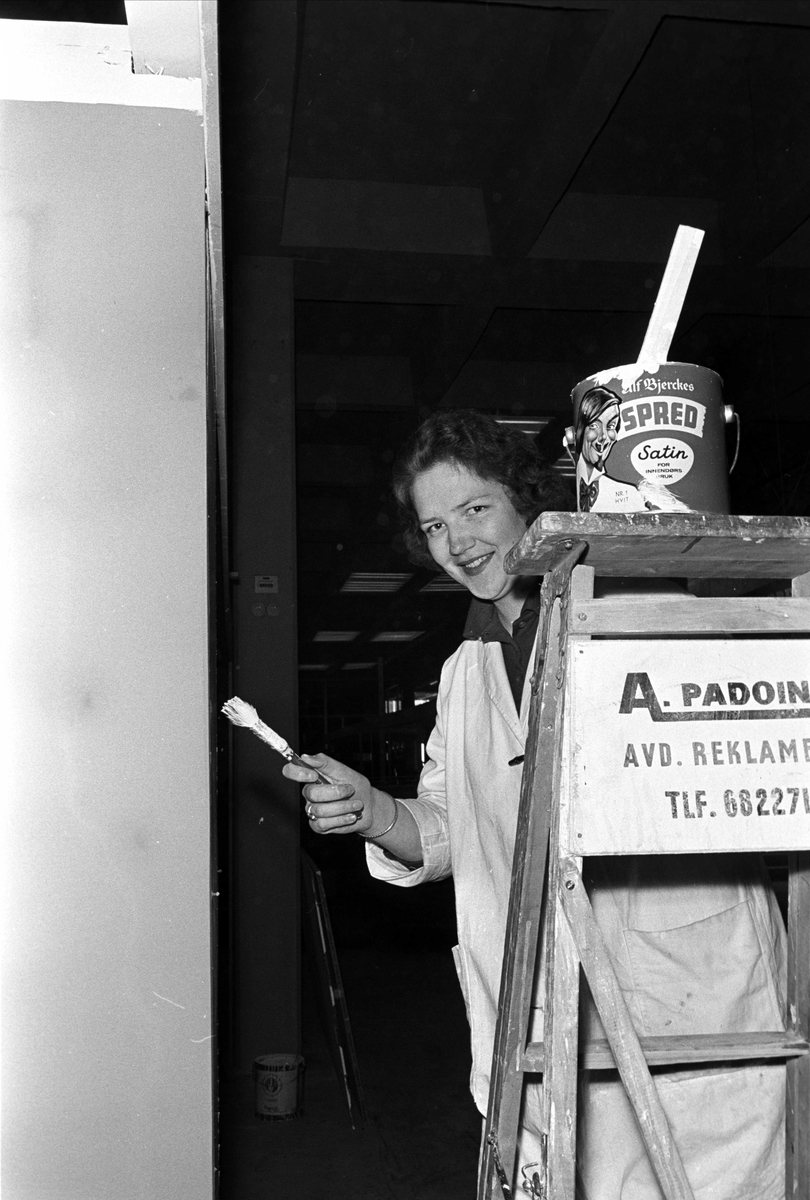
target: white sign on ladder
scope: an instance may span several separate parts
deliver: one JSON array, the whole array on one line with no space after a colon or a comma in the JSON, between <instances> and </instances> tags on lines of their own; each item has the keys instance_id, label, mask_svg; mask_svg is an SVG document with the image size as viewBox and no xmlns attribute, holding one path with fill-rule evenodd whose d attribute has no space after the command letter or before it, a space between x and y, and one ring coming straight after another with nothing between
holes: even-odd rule
<instances>
[{"instance_id":1,"label":"white sign on ladder","mask_svg":"<svg viewBox=\"0 0 810 1200\"><path fill-rule=\"evenodd\" d=\"M570 696L567 729L568 786L561 806L562 842L573 855L592 855L794 850L810 847L810 643L806 640L635 640L589 641L570 647Z\"/></svg>"}]
</instances>

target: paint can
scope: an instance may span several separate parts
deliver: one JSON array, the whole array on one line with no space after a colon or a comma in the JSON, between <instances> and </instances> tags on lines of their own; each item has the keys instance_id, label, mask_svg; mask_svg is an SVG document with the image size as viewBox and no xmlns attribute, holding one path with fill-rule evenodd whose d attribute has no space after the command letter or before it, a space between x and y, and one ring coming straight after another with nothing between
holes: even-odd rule
<instances>
[{"instance_id":1,"label":"paint can","mask_svg":"<svg viewBox=\"0 0 810 1200\"><path fill-rule=\"evenodd\" d=\"M578 510L597 512L730 512L725 426L736 420L739 447L739 419L733 409L723 403L722 380L716 372L702 366L673 362L625 365L601 371L583 380L573 389L574 425L567 430L565 443L575 461Z\"/></svg>"},{"instance_id":2,"label":"paint can","mask_svg":"<svg viewBox=\"0 0 810 1200\"><path fill-rule=\"evenodd\" d=\"M256 1059L253 1066L253 1077L255 1085L255 1115L264 1120L287 1120L303 1115L303 1088L304 1060L301 1055L287 1054L264 1055Z\"/></svg>"}]
</instances>

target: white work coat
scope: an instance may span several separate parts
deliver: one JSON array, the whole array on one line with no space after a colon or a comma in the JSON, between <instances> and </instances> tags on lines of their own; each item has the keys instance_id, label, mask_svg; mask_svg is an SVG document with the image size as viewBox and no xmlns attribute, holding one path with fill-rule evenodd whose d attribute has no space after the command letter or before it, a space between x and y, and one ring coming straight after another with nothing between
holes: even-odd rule
<instances>
[{"instance_id":1,"label":"white work coat","mask_svg":"<svg viewBox=\"0 0 810 1200\"><path fill-rule=\"evenodd\" d=\"M459 944L454 953L471 1029L472 1055L471 1092L482 1115L486 1111L522 768L509 762L525 752L531 671L527 671L520 717L516 711L498 642L465 641L443 667L437 703L437 716L416 798L404 801L421 833L423 865L412 870L369 843L366 854L372 876L403 887L454 876ZM705 858L589 860L589 893L639 1034L771 1030L784 1028L785 926L756 863ZM668 1073L655 1079L697 1200L784 1200L784 1068L779 1065ZM621 1084L608 1073L598 1073L580 1091L578 1141L578 1195L589 1200L659 1200L660 1194ZM523 1164L540 1158L539 1087L526 1088L519 1158ZM531 1038L542 1037L542 995L535 995ZM585 1010L585 1031L599 1032L595 1013Z\"/></svg>"}]
</instances>

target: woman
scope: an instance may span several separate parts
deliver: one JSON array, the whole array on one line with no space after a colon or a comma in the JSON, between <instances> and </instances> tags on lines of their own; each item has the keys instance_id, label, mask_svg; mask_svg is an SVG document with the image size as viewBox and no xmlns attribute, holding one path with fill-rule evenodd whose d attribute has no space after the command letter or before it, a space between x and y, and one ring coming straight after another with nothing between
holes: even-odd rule
<instances>
[{"instance_id":1,"label":"woman","mask_svg":"<svg viewBox=\"0 0 810 1200\"><path fill-rule=\"evenodd\" d=\"M315 783L315 771L287 766L284 774L303 783L310 828L321 834L357 832L368 841L367 860L372 875L402 887L454 875L459 943L454 953L471 1029L473 1063L471 1087L479 1111L486 1112L521 772L519 765L527 737L529 687L539 607L537 579L506 574L504 556L543 508L562 507L547 474L540 469L530 440L478 413L458 411L434 413L419 429L397 463L393 481L411 557L436 564L470 591L473 597L463 643L443 668L437 703L437 718L416 798L401 802L372 787L366 778L321 754L309 760L337 782L330 786ZM779 915L754 867L742 881L724 865L701 860L699 869L663 859L599 860L591 873L591 899L612 953L621 984L641 1034L672 1032L670 1009L684 995L697 1031L782 1028L783 933ZM697 1200L783 1200L778 1172L784 1075L775 1067L689 1072L658 1080ZM608 1076L583 1088L578 1144L580 1195L588 1200L659 1200L660 1195L620 1084ZM539 1087L528 1085L522 1117L519 1160L521 1167L541 1160ZM535 996L531 1038L542 1037L542 996ZM592 1035L599 1029L592 1014L584 1022ZM713 1023L717 1004L722 1008L721 1024Z\"/></svg>"}]
</instances>

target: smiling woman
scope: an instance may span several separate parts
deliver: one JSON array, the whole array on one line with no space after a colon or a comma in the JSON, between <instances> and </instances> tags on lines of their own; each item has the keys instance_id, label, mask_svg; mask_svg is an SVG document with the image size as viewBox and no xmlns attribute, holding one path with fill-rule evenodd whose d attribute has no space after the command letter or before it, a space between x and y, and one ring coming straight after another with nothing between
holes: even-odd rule
<instances>
[{"instance_id":1,"label":"smiling woman","mask_svg":"<svg viewBox=\"0 0 810 1200\"><path fill-rule=\"evenodd\" d=\"M525 531L527 522L518 512L502 484L481 478L464 467L451 462L441 462L419 475L414 482L412 490L413 501L431 557L447 574L468 588L476 598L493 602L504 625L511 632L512 623L519 616L523 601L533 587L534 579L506 574L503 558Z\"/></svg>"},{"instance_id":2,"label":"smiling woman","mask_svg":"<svg viewBox=\"0 0 810 1200\"><path fill-rule=\"evenodd\" d=\"M368 865L372 876L403 887L454 876L459 944L454 953L471 1023L473 1063L472 1090L481 1113L486 1110L500 968L510 886L512 851L521 777L520 767L528 732L528 695L539 617L538 579L506 574L503 557L542 510L571 508L565 484L543 467L530 437L474 410L443 411L431 414L404 449L394 469L394 486L409 551L414 561L439 567L468 590L473 598L462 645L444 666L437 699L437 724L426 746L427 758L415 799L398 800L373 787L364 776L323 755L310 758L311 767L285 766L284 774L303 783L310 826L317 833L357 833L368 841ZM333 780L328 786L317 782L316 768Z\"/></svg>"},{"instance_id":3,"label":"smiling woman","mask_svg":"<svg viewBox=\"0 0 810 1200\"><path fill-rule=\"evenodd\" d=\"M558 477L541 465L530 437L483 414L470 410L453 410L433 413L422 425L395 465L393 486L402 519L406 544L413 561L438 566L480 600L491 602L509 634L528 596L536 587L535 579L506 574L503 558L542 510L570 508L570 500Z\"/></svg>"},{"instance_id":4,"label":"smiling woman","mask_svg":"<svg viewBox=\"0 0 810 1200\"><path fill-rule=\"evenodd\" d=\"M412 489L417 478L438 464L453 464L484 480L501 484L524 523L523 529L545 510L568 510L571 506L571 498L563 481L540 462L531 438L520 431L477 411L460 409L434 412L418 429L394 465L393 489L398 505L406 547L412 560L420 566L433 566L434 562L415 505Z\"/></svg>"},{"instance_id":5,"label":"smiling woman","mask_svg":"<svg viewBox=\"0 0 810 1200\"><path fill-rule=\"evenodd\" d=\"M549 497L554 495L528 439L477 413L445 411L431 415L405 447L395 468L394 485L412 557L436 564L473 595L463 643L444 665L438 690L436 725L426 745L426 760L414 799L394 799L342 764L319 754L302 767L287 765L285 774L303 783L310 826L318 834L358 832L367 842L367 863L372 876L403 888L453 876L459 942L454 954L472 1034L472 1093L482 1115L487 1107L523 756L528 736L529 692L541 609L537 579L506 574L503 558ZM639 1029L651 1036L695 1026L706 1032L779 1028L784 1001L784 933L776 904L755 861L741 869L720 859L693 870L660 857L592 860L588 891L624 996ZM784 1082L781 1066L669 1074L656 1080L689 1176L708 1182L695 1196L778 1200ZM594 1075L583 1084L578 1121L577 1164L586 1200L648 1200L659 1195L620 1084ZM540 1086L530 1081L524 1089L518 1144L519 1173L542 1160L545 1142ZM528 1040L542 1037L544 995L538 986L532 1000ZM594 1012L586 1005L582 1023L590 1038L601 1036ZM330 785L317 782L316 769L330 778Z\"/></svg>"}]
</instances>

